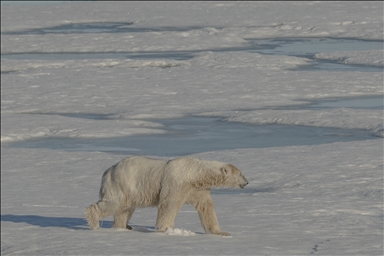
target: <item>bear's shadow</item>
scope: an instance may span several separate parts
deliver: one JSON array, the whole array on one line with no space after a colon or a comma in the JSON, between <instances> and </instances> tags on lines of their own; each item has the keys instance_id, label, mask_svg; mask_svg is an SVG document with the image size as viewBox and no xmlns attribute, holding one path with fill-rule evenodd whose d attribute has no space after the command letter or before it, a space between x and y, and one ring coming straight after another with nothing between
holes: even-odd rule
<instances>
[{"instance_id":1,"label":"bear's shadow","mask_svg":"<svg viewBox=\"0 0 384 256\"><path fill-rule=\"evenodd\" d=\"M89 228L86 220L82 218L57 217L51 217L35 215L20 215L6 214L1 216L1 222L25 223L36 226L43 227L57 227L70 229L75 230L89 230ZM134 231L146 233L157 232L154 226L131 225ZM112 228L113 221L108 221L104 220L100 222L100 228Z\"/></svg>"},{"instance_id":2,"label":"bear's shadow","mask_svg":"<svg viewBox=\"0 0 384 256\"><path fill-rule=\"evenodd\" d=\"M86 220L82 218L56 217L51 217L35 215L19 215L7 214L5 215L1 215L1 222L27 223L28 224L41 227L59 227L71 229L76 230L88 230L88 225ZM112 226L112 221L108 221L104 221L105 224ZM107 224L106 222L111 222Z\"/></svg>"}]
</instances>

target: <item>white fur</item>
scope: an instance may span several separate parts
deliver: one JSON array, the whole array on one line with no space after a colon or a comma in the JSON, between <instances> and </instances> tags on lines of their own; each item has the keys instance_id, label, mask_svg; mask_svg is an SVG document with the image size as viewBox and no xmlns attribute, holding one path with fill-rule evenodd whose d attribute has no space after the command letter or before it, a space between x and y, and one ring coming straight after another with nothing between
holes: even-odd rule
<instances>
[{"instance_id":1,"label":"white fur","mask_svg":"<svg viewBox=\"0 0 384 256\"><path fill-rule=\"evenodd\" d=\"M244 187L248 182L238 169L230 164L214 161L207 161L189 157L180 157L169 161L137 156L124 159L104 172L99 193L100 200L86 208L87 219L91 229L99 229L99 220L114 214L114 228L130 228L128 222L136 208L158 206L158 213L156 225L158 231L164 232L169 228L173 228L175 219L180 209L183 204L193 204L197 210L203 227L207 233L222 235L230 235L221 231L219 226L210 192L211 187L225 186Z\"/></svg>"}]
</instances>

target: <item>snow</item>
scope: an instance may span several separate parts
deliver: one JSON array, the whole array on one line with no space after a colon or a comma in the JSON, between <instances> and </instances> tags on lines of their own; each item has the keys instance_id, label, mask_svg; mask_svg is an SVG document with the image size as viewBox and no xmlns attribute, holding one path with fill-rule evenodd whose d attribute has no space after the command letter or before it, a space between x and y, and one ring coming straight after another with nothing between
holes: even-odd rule
<instances>
[{"instance_id":1,"label":"snow","mask_svg":"<svg viewBox=\"0 0 384 256\"><path fill-rule=\"evenodd\" d=\"M383 95L383 72L304 70L317 59L383 67L383 49L343 51L318 53L311 59L298 56L271 55L244 51L251 46L250 39L287 38L350 38L368 40L382 40L382 2L77 2L43 5L1 5L1 143L1 249L3 255L105 254L230 255L383 255L383 110L335 107L324 109L300 108L311 101L332 98L354 98ZM84 216L85 207L96 201L103 171L127 156L117 152L73 151L27 148L11 148L12 143L41 138L107 138L167 133L159 119L192 116L220 116L228 122L356 129L378 136L373 139L315 145L262 148L243 148L197 153L195 157L232 163L241 170L250 183L245 189L213 189L212 194L221 228L232 235L229 239L205 233L193 206L183 206L176 220L175 228L161 234L155 230L156 208L137 209L130 222L134 230L117 230L112 228L112 217L106 218L98 231L89 231ZM136 58L113 57L120 53L129 55L136 54ZM180 57L142 58L164 54ZM17 52L18 58L6 58Z\"/></svg>"},{"instance_id":2,"label":"snow","mask_svg":"<svg viewBox=\"0 0 384 256\"><path fill-rule=\"evenodd\" d=\"M170 235L187 236L191 236L195 235L195 233L191 231L183 229L175 228L168 228L165 232L166 235Z\"/></svg>"},{"instance_id":3,"label":"snow","mask_svg":"<svg viewBox=\"0 0 384 256\"><path fill-rule=\"evenodd\" d=\"M105 121L96 122L97 120L76 118L64 116L56 116L52 118L53 114L24 114L14 115L7 113L2 113L2 120L5 120L2 125L3 131L9 131L9 135L2 134L1 142L10 141L18 141L41 137L53 137L76 138L94 138L101 137L105 138L131 135L148 134L155 134L164 133L164 131L160 129L162 125L158 123L138 120L125 120L122 122L118 120L109 120L107 117ZM50 123L50 127L45 126L46 123ZM20 124L15 127L14 123ZM115 125L110 125L112 121ZM98 128L94 130L96 124ZM93 130L93 132L87 132Z\"/></svg>"}]
</instances>

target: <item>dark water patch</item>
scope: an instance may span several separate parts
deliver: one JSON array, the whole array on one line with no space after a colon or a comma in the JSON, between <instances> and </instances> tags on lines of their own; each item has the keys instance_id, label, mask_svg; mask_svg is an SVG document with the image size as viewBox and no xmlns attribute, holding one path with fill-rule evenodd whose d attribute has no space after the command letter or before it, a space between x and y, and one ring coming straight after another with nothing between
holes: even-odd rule
<instances>
[{"instance_id":1,"label":"dark water patch","mask_svg":"<svg viewBox=\"0 0 384 256\"><path fill-rule=\"evenodd\" d=\"M32 113L20 113L22 114L41 115L61 116L67 117L84 119L99 120L106 120L115 119L113 118L109 118L110 115L108 114L102 114L84 113L44 113L34 112Z\"/></svg>"},{"instance_id":2,"label":"dark water patch","mask_svg":"<svg viewBox=\"0 0 384 256\"><path fill-rule=\"evenodd\" d=\"M77 60L100 59L166 59L183 60L187 60L192 58L195 56L191 53L185 52L59 52L55 53L37 52L32 53L20 53L2 54L1 58L7 59L18 60Z\"/></svg>"},{"instance_id":3,"label":"dark water patch","mask_svg":"<svg viewBox=\"0 0 384 256\"><path fill-rule=\"evenodd\" d=\"M304 71L349 71L372 72L383 72L383 67L371 65L351 64L346 64L340 61L330 60L319 60L314 58L315 54L320 53L327 53L347 51L381 50L383 50L383 41L375 40L345 39L325 38L278 38L274 39L247 39L253 45L264 46L268 44L269 48L261 48L249 51L251 52L256 52L262 54L291 56L307 58L313 60L312 64L301 66L293 70Z\"/></svg>"},{"instance_id":4,"label":"dark water patch","mask_svg":"<svg viewBox=\"0 0 384 256\"><path fill-rule=\"evenodd\" d=\"M12 71L1 71L2 76L4 74L9 74L14 73L19 71L14 70Z\"/></svg>"},{"instance_id":5,"label":"dark water patch","mask_svg":"<svg viewBox=\"0 0 384 256\"><path fill-rule=\"evenodd\" d=\"M77 23L65 24L51 27L43 28L38 28L15 31L9 31L0 33L6 35L16 35L39 34L43 35L46 34L79 34L92 33L136 33L159 32L185 32L193 30L200 30L206 28L202 26L158 26L146 27L134 26L135 22L89 22L87 23ZM217 27L214 29L223 29Z\"/></svg>"},{"instance_id":6,"label":"dark water patch","mask_svg":"<svg viewBox=\"0 0 384 256\"><path fill-rule=\"evenodd\" d=\"M354 72L354 71L361 72L383 72L383 67L376 66L372 65L352 64L346 64L340 61L329 60L325 60L313 59L313 63L309 65L303 65L296 68L292 70L303 71L330 71L341 72L345 71Z\"/></svg>"},{"instance_id":7,"label":"dark water patch","mask_svg":"<svg viewBox=\"0 0 384 256\"><path fill-rule=\"evenodd\" d=\"M278 38L274 39L246 39L254 45L268 45L274 49L266 49L256 50L259 52L267 54L291 56L303 57L308 58L312 58L315 54L320 53L327 53L347 51L379 50L383 50L383 41L375 40L346 39L327 38Z\"/></svg>"},{"instance_id":8,"label":"dark water patch","mask_svg":"<svg viewBox=\"0 0 384 256\"><path fill-rule=\"evenodd\" d=\"M240 148L263 148L287 146L315 145L338 142L343 142L378 139L365 131L343 129L299 126L281 125L257 125L223 121L217 118L197 117L189 117L185 118L158 120L156 122L163 124L167 133L163 134L142 135L107 138L69 138L49 137L37 138L23 141L2 143L2 147L21 148L40 148L69 151L96 151L137 155L178 156L210 151L227 150L232 150Z\"/></svg>"},{"instance_id":9,"label":"dark water patch","mask_svg":"<svg viewBox=\"0 0 384 256\"><path fill-rule=\"evenodd\" d=\"M62 116L76 118L86 119L99 120L109 120L108 115L98 114L73 114L67 113L69 114L59 114Z\"/></svg>"},{"instance_id":10,"label":"dark water patch","mask_svg":"<svg viewBox=\"0 0 384 256\"><path fill-rule=\"evenodd\" d=\"M224 52L245 51L249 51L259 49L262 47L269 48L273 46L263 45L264 46L257 45L251 46L245 45L247 46L234 47L212 48L208 49L196 50L170 51L147 51L125 52L27 52L5 53L1 54L1 58L5 59L24 60L71 60L94 59L162 59L166 59L187 60L193 58L196 54L204 52Z\"/></svg>"},{"instance_id":11,"label":"dark water patch","mask_svg":"<svg viewBox=\"0 0 384 256\"><path fill-rule=\"evenodd\" d=\"M384 110L384 100L383 96L359 96L361 97L345 98L331 98L314 100L304 99L297 101L304 101L309 103L298 105L294 105L271 107L266 107L255 109L235 109L238 111L244 111L267 110L318 110L325 109L344 108L361 109L380 110Z\"/></svg>"},{"instance_id":12,"label":"dark water patch","mask_svg":"<svg viewBox=\"0 0 384 256\"><path fill-rule=\"evenodd\" d=\"M334 99L324 99L315 101L314 102L303 108L310 109L317 109L340 108L345 108L360 109L383 110L384 106L384 100L383 96L367 96L365 97L361 97L342 99L338 98Z\"/></svg>"}]
</instances>

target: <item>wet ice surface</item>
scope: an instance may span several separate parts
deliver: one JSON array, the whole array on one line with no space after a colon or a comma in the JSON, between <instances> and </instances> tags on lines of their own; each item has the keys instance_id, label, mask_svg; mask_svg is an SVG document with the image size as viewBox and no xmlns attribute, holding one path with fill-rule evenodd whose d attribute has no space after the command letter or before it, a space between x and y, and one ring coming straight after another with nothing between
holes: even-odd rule
<instances>
[{"instance_id":1,"label":"wet ice surface","mask_svg":"<svg viewBox=\"0 0 384 256\"><path fill-rule=\"evenodd\" d=\"M183 118L155 120L147 120L162 124L167 133L152 135L142 135L107 138L73 138L45 137L10 143L3 143L4 147L23 148L45 148L57 150L76 151L93 151L110 152L141 155L178 156L210 151L235 149L240 148L263 148L287 146L312 145L317 145L336 142L343 142L378 139L368 132L359 130L333 128L287 125L258 125L234 122L226 122L219 118L201 117L187 117ZM342 108L368 109L383 109L383 98L379 96L347 99L338 99L317 101L310 104L291 108L310 109ZM59 114L67 117L100 120L106 120L110 119L108 115L86 114Z\"/></svg>"},{"instance_id":2,"label":"wet ice surface","mask_svg":"<svg viewBox=\"0 0 384 256\"><path fill-rule=\"evenodd\" d=\"M383 96L373 96L369 97L363 97L347 99L333 99L328 100L316 101L312 104L308 105L307 109L308 108L311 109L316 108L314 109L336 108L343 108L362 109L383 110L383 100L384 100Z\"/></svg>"},{"instance_id":3,"label":"wet ice surface","mask_svg":"<svg viewBox=\"0 0 384 256\"><path fill-rule=\"evenodd\" d=\"M6 59L29 60L72 60L95 59L164 59L185 60L193 58L193 56L191 53L183 52L180 53L176 52L164 52L166 53L158 52L146 52L142 53L122 52L85 52L80 53L74 52L67 52L63 53L31 53L9 54L5 54L1 57Z\"/></svg>"},{"instance_id":4,"label":"wet ice surface","mask_svg":"<svg viewBox=\"0 0 384 256\"><path fill-rule=\"evenodd\" d=\"M274 49L264 49L257 51L269 54L285 55L296 56L311 57L317 53L326 53L344 51L359 51L368 50L383 49L383 41L375 41L352 39L321 38L277 38L275 39L247 39L253 43L251 44L260 45L267 45L272 47Z\"/></svg>"},{"instance_id":5,"label":"wet ice surface","mask_svg":"<svg viewBox=\"0 0 384 256\"><path fill-rule=\"evenodd\" d=\"M11 35L38 34L72 34L81 33L79 34L88 33L132 33L153 32L157 32L178 31L178 32L195 30L205 28L201 26L153 26L149 27L131 26L135 24L132 22L88 22L86 23L74 23L61 25L52 27L32 29L9 32L5 32L2 34Z\"/></svg>"},{"instance_id":6,"label":"wet ice surface","mask_svg":"<svg viewBox=\"0 0 384 256\"><path fill-rule=\"evenodd\" d=\"M311 38L279 38L277 39L246 39L250 42L242 47L233 47L183 51L157 51L135 52L62 52L49 53L45 52L25 53L18 53L2 54L1 58L7 59L28 60L71 60L94 59L164 59L185 60L192 59L197 53L210 51L213 52L226 52L241 51L265 54L294 56L308 58L313 60L312 64L299 67L297 70L351 71L372 72L381 72L383 67L364 65L348 64L337 61L329 60L315 60L313 56L317 53L326 53L342 51L383 50L383 41L374 41L351 39ZM4 32L3 34L22 34L71 33L118 33L176 31L187 31L195 29L201 29L201 27L171 27L135 28L131 28L132 23L86 23L82 24L73 24L63 25L52 28L28 30L29 31Z\"/></svg>"},{"instance_id":7,"label":"wet ice surface","mask_svg":"<svg viewBox=\"0 0 384 256\"><path fill-rule=\"evenodd\" d=\"M339 71L337 72L344 71L351 71L370 72L380 72L384 69L381 67L371 66L367 65L351 64L347 64L341 63L337 61L323 60L315 60L313 64L307 66L303 66L296 69L297 70L306 71L304 70L313 71Z\"/></svg>"},{"instance_id":8,"label":"wet ice surface","mask_svg":"<svg viewBox=\"0 0 384 256\"><path fill-rule=\"evenodd\" d=\"M372 136L361 131L344 129L281 125L254 125L225 122L216 118L205 118L192 117L188 118L161 120L156 121L163 124L167 133L162 135L132 136L113 138L57 138L53 137L36 139L12 143L11 147L43 148L88 151L120 152L136 154L167 155L183 155L206 151L242 148L258 148L299 145L314 145L342 141L350 141L368 139L372 139ZM348 51L382 49L383 45L382 41L374 41L351 39L314 38L277 38L275 39L246 39L250 43L241 47L233 47L217 49L209 49L207 51L220 52L243 51L254 53L294 56L313 59L316 53L325 53L341 51ZM1 58L23 60L120 59L165 59L186 60L194 58L195 54L206 50L190 50L192 51L114 52L66 52L48 53L44 52L3 54ZM4 34L37 34L62 33L66 34L81 33L115 33L185 31L203 28L201 27L132 27L133 22L92 22L90 23L68 24L54 27L10 32ZM344 108L383 109L383 98L379 96L348 99L335 99L314 101L308 105L280 107L273 109L309 109ZM300 66L298 70L320 70L376 72L382 71L382 67L363 65L349 65L335 61L325 60L316 60L310 65ZM64 116L99 120L108 119L108 116L91 114L60 114Z\"/></svg>"},{"instance_id":9,"label":"wet ice surface","mask_svg":"<svg viewBox=\"0 0 384 256\"><path fill-rule=\"evenodd\" d=\"M303 100L305 101L309 101L310 103L302 105L294 106L273 107L269 108L262 108L265 109L273 109L277 110L279 109L283 110L286 109L299 110L297 109L313 110L339 108L364 109L377 110L383 110L384 106L383 107L384 100L383 96L364 96L366 97L346 98L341 99L339 98L332 99L312 100ZM250 109L238 109L242 111L246 111Z\"/></svg>"},{"instance_id":10,"label":"wet ice surface","mask_svg":"<svg viewBox=\"0 0 384 256\"><path fill-rule=\"evenodd\" d=\"M255 125L232 122L225 122L217 118L197 117L160 120L157 121L165 126L166 134L156 135L145 135L108 138L58 138L52 137L35 139L10 143L8 147L23 148L45 148L58 150L75 151L91 151L114 152L137 155L181 156L201 152L242 148L264 148L286 146L311 145L316 145L337 142L342 142L377 139L377 138L364 131L330 128L313 127L282 125Z\"/></svg>"},{"instance_id":11,"label":"wet ice surface","mask_svg":"<svg viewBox=\"0 0 384 256\"><path fill-rule=\"evenodd\" d=\"M253 52L276 55L284 55L302 57L311 59L315 61L311 65L299 67L297 70L304 70L349 71L376 72L382 72L382 67L371 66L367 65L352 65L343 63L338 61L322 60L314 60L314 55L317 53L326 53L346 51L383 50L383 41L374 41L350 39L318 38L278 38L274 39L250 40L252 44L262 46L264 45L270 48L251 50Z\"/></svg>"}]
</instances>

